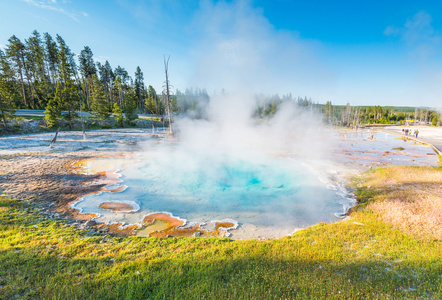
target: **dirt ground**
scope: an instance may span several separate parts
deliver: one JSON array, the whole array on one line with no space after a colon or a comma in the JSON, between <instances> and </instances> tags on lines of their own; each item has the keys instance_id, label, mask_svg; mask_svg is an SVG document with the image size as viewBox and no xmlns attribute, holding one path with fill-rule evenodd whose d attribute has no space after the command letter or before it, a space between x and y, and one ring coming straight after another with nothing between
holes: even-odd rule
<instances>
[{"instance_id":1,"label":"dirt ground","mask_svg":"<svg viewBox=\"0 0 442 300\"><path fill-rule=\"evenodd\" d=\"M81 196L100 190L104 185L99 179L99 175L92 175L76 174L70 166L77 161L100 156L114 156L123 153L137 150L137 143L158 136L152 135L151 130L139 129L120 129L118 130L99 130L87 133L87 139L83 140L82 132L61 132L52 148L48 147L55 133L47 133L4 137L0 137L0 195L23 199L34 204L41 210L52 218L62 218L74 220L80 225L91 218L92 216L80 214L70 207L70 203L76 200Z\"/></svg>"}]
</instances>

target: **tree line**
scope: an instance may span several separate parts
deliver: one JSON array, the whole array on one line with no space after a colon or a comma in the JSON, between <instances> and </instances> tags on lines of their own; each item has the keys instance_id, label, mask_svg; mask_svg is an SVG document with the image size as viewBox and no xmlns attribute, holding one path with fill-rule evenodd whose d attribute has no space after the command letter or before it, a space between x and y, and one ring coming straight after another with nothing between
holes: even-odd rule
<instances>
[{"instance_id":1,"label":"tree line","mask_svg":"<svg viewBox=\"0 0 442 300\"><path fill-rule=\"evenodd\" d=\"M256 95L257 102L262 104L257 106L255 112L255 116L259 118L271 118L280 108L283 103L290 102L295 104L302 109L318 113L322 116L323 123L335 126L350 127L373 124L405 124L403 125L418 124L440 126L441 122L441 115L438 111L427 108L379 106L352 106L348 103L345 105L333 105L331 101L328 101L324 104L314 103L311 98L294 97L290 94L280 97L278 94L270 96Z\"/></svg>"},{"instance_id":2,"label":"tree line","mask_svg":"<svg viewBox=\"0 0 442 300\"><path fill-rule=\"evenodd\" d=\"M118 114L125 114L126 119L132 120L136 117L136 113L165 114L166 106L163 93L158 94L154 88L150 85L146 87L141 67L137 66L133 79L124 68L120 66L112 68L108 60L103 63L94 61L92 50L87 45L78 55L74 54L61 36L57 34L55 39L48 33L41 34L35 30L28 39L23 42L14 35L10 37L4 50L0 49L0 112L4 126L13 113L14 109L45 109L47 126L54 126L57 119L64 118L71 124L76 112L80 110L94 112L102 120L108 118L111 112Z\"/></svg>"},{"instance_id":3,"label":"tree line","mask_svg":"<svg viewBox=\"0 0 442 300\"><path fill-rule=\"evenodd\" d=\"M441 122L441 115L438 111L425 108L397 107L365 106L337 105L333 105L330 100L324 105L320 105L319 110L322 114L324 123L340 126L353 127L361 125L374 124L398 124L409 125L413 124L420 125L427 125L440 126Z\"/></svg>"},{"instance_id":4,"label":"tree line","mask_svg":"<svg viewBox=\"0 0 442 300\"><path fill-rule=\"evenodd\" d=\"M205 89L187 89L183 92L177 90L173 96L170 92L167 68L168 61L164 60L166 73L165 90L159 93L150 85L146 87L141 67L137 67L133 77L121 65L113 68L107 60L103 63L95 62L91 48L86 46L77 55L72 52L62 37L57 34L54 39L49 33L40 34L36 29L24 42L14 35L9 38L4 50L0 49L0 120L3 126L7 128L7 120L13 118L15 109L44 109L47 127L54 127L59 119L65 119L71 128L73 119L77 117L77 111L88 111L94 113L102 122L113 113L117 121L118 126L122 127L125 120L130 122L137 118L138 113L165 115L167 111L177 114L185 114L194 118L204 118L205 106L210 102L210 97ZM369 106L333 105L330 100L324 104L314 103L311 98L294 97L290 94L281 96L277 95L256 95L256 108L254 114L256 118L272 118L284 102L296 103L299 107L321 113L324 123L340 126L357 126L361 124L375 124L414 123L440 125L441 116L438 112L428 109Z\"/></svg>"}]
</instances>

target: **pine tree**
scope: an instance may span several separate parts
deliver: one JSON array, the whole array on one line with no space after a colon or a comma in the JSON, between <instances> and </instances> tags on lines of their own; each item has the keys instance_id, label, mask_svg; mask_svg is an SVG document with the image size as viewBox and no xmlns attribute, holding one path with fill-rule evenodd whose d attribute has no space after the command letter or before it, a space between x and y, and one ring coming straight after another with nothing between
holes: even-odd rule
<instances>
[{"instance_id":1,"label":"pine tree","mask_svg":"<svg viewBox=\"0 0 442 300\"><path fill-rule=\"evenodd\" d=\"M45 72L44 53L44 49L42 41L40 35L37 30L33 30L31 37L27 40L25 40L26 48L25 59L31 81L30 84L32 88L33 95L39 101L38 105L44 106L46 103L46 98L50 92L50 87L47 76ZM36 104L34 102L33 107L36 108Z\"/></svg>"},{"instance_id":2,"label":"pine tree","mask_svg":"<svg viewBox=\"0 0 442 300\"><path fill-rule=\"evenodd\" d=\"M5 80L11 84L15 82L14 74L14 70L11 68L11 64L4 52L0 49L0 77L4 80Z\"/></svg>"},{"instance_id":3,"label":"pine tree","mask_svg":"<svg viewBox=\"0 0 442 300\"><path fill-rule=\"evenodd\" d=\"M95 75L97 71L96 68L93 58L93 54L91 49L87 46L85 46L83 50L80 53L79 59L80 65L80 71L81 75L85 78Z\"/></svg>"},{"instance_id":4,"label":"pine tree","mask_svg":"<svg viewBox=\"0 0 442 300\"><path fill-rule=\"evenodd\" d=\"M25 48L22 42L14 35L8 40L9 44L6 48L6 53L7 57L11 59L12 63L12 67L18 75L20 80L21 88L21 92L23 100L23 106L26 107L28 106L25 88L24 81L24 52Z\"/></svg>"},{"instance_id":5,"label":"pine tree","mask_svg":"<svg viewBox=\"0 0 442 300\"><path fill-rule=\"evenodd\" d=\"M114 103L113 109L112 113L113 111L114 116L117 121L117 127L123 127L123 116L122 111L120 107L117 103Z\"/></svg>"},{"instance_id":6,"label":"pine tree","mask_svg":"<svg viewBox=\"0 0 442 300\"><path fill-rule=\"evenodd\" d=\"M109 105L112 103L110 95L111 93L110 91L113 83L115 79L115 76L113 72L109 62L108 63L107 59L104 65L97 63L98 68L100 77L100 81L103 87L105 92L105 96Z\"/></svg>"},{"instance_id":7,"label":"pine tree","mask_svg":"<svg viewBox=\"0 0 442 300\"><path fill-rule=\"evenodd\" d=\"M148 93L146 93L144 99L144 105L147 113L150 114L155 114L155 99Z\"/></svg>"},{"instance_id":8,"label":"pine tree","mask_svg":"<svg viewBox=\"0 0 442 300\"><path fill-rule=\"evenodd\" d=\"M63 95L63 87L61 83L62 82L57 82L56 87L56 91L54 97L50 98L46 106L44 119L46 122L46 126L49 127L53 127L55 126L57 121L61 116L61 103Z\"/></svg>"},{"instance_id":9,"label":"pine tree","mask_svg":"<svg viewBox=\"0 0 442 300\"><path fill-rule=\"evenodd\" d=\"M13 95L13 90L12 86L9 82L4 79L0 77L0 118L2 122L5 129L8 129L8 120L14 118L15 114L15 109Z\"/></svg>"},{"instance_id":10,"label":"pine tree","mask_svg":"<svg viewBox=\"0 0 442 300\"><path fill-rule=\"evenodd\" d=\"M143 73L138 65L135 74L135 78L134 87L137 98L137 105L140 110L144 111L143 101L145 88L144 87L144 78Z\"/></svg>"},{"instance_id":11,"label":"pine tree","mask_svg":"<svg viewBox=\"0 0 442 300\"><path fill-rule=\"evenodd\" d=\"M11 66L11 62L2 50L0 48L0 79L5 81L5 86L7 82L8 91L7 95L12 96L12 102L11 107L15 108L20 106L20 99L19 84L16 80L14 76L14 71Z\"/></svg>"},{"instance_id":12,"label":"pine tree","mask_svg":"<svg viewBox=\"0 0 442 300\"><path fill-rule=\"evenodd\" d=\"M46 66L51 86L54 87L56 80L56 75L58 71L58 48L56 43L48 33L44 33L45 45L45 59L47 66Z\"/></svg>"},{"instance_id":13,"label":"pine tree","mask_svg":"<svg viewBox=\"0 0 442 300\"><path fill-rule=\"evenodd\" d=\"M80 74L82 75L85 94L87 102L88 108L90 108L90 93L92 82L92 75L96 75L97 71L93 58L93 54L91 49L87 46L85 46L83 50L80 52L79 61Z\"/></svg>"},{"instance_id":14,"label":"pine tree","mask_svg":"<svg viewBox=\"0 0 442 300\"><path fill-rule=\"evenodd\" d=\"M70 79L74 72L72 64L73 60L73 54L70 49L62 38L61 36L57 35L56 39L57 39L59 49L58 54L58 60L59 66L58 70L59 74L58 73L59 80L61 80L65 85L69 79Z\"/></svg>"},{"instance_id":15,"label":"pine tree","mask_svg":"<svg viewBox=\"0 0 442 300\"><path fill-rule=\"evenodd\" d=\"M71 128L73 127L72 122L75 117L77 117L76 110L78 107L80 101L77 87L74 82L69 78L64 87L61 95L60 108L63 112L63 118L69 122L69 127Z\"/></svg>"},{"instance_id":16,"label":"pine tree","mask_svg":"<svg viewBox=\"0 0 442 300\"><path fill-rule=\"evenodd\" d=\"M137 105L137 99L135 93L133 89L129 89L124 96L124 107L125 117L128 122L130 122L133 120L137 119L138 117L136 113Z\"/></svg>"},{"instance_id":17,"label":"pine tree","mask_svg":"<svg viewBox=\"0 0 442 300\"><path fill-rule=\"evenodd\" d=\"M120 77L121 84L124 86L126 86L130 77L128 74L128 73L123 67L119 66L117 66L114 71L113 73L115 78L118 77Z\"/></svg>"},{"instance_id":18,"label":"pine tree","mask_svg":"<svg viewBox=\"0 0 442 300\"><path fill-rule=\"evenodd\" d=\"M117 102L120 107L124 104L123 103L124 87L121 81L120 76L116 76L114 83L115 97L116 101L115 102L116 104Z\"/></svg>"},{"instance_id":19,"label":"pine tree","mask_svg":"<svg viewBox=\"0 0 442 300\"><path fill-rule=\"evenodd\" d=\"M150 85L149 84L146 102L147 109L150 114L158 114L159 110L159 100L156 92L154 88Z\"/></svg>"},{"instance_id":20,"label":"pine tree","mask_svg":"<svg viewBox=\"0 0 442 300\"><path fill-rule=\"evenodd\" d=\"M94 75L93 78L94 85L91 95L91 108L93 113L97 114L100 119L102 127L103 125L103 121L108 118L109 118L110 114L108 106L108 102L106 100L106 96L104 90L103 84L98 80L97 76Z\"/></svg>"}]
</instances>

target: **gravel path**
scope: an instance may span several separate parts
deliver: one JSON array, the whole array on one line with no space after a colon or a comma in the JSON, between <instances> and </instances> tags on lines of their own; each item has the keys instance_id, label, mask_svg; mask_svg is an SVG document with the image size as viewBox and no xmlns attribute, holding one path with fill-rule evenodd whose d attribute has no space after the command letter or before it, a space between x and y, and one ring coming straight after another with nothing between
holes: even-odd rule
<instances>
[{"instance_id":1,"label":"gravel path","mask_svg":"<svg viewBox=\"0 0 442 300\"><path fill-rule=\"evenodd\" d=\"M376 128L380 130L390 133L422 143L424 143L432 145L434 150L440 155L442 155L442 127L418 126L413 126L409 127L403 126L393 126L389 127ZM416 130L420 131L417 138L413 135L405 136L402 131L402 129L411 129L412 133Z\"/></svg>"}]
</instances>

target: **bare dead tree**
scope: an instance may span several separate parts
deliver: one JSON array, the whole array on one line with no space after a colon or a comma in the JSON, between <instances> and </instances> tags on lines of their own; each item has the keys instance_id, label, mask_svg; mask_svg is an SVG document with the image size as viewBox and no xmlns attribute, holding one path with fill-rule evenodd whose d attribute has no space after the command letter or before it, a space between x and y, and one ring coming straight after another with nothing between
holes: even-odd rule
<instances>
[{"instance_id":1,"label":"bare dead tree","mask_svg":"<svg viewBox=\"0 0 442 300\"><path fill-rule=\"evenodd\" d=\"M51 141L51 145L50 143L49 148L52 148L55 143L57 139L57 138L60 128L58 128L54 137Z\"/></svg>"},{"instance_id":2,"label":"bare dead tree","mask_svg":"<svg viewBox=\"0 0 442 300\"><path fill-rule=\"evenodd\" d=\"M170 134L173 134L172 124L171 115L170 95L170 86L168 74L168 65L170 57L170 55L166 61L165 57L164 57L165 77L166 77L164 89L165 89L166 100L167 108L168 119L169 121Z\"/></svg>"}]
</instances>

